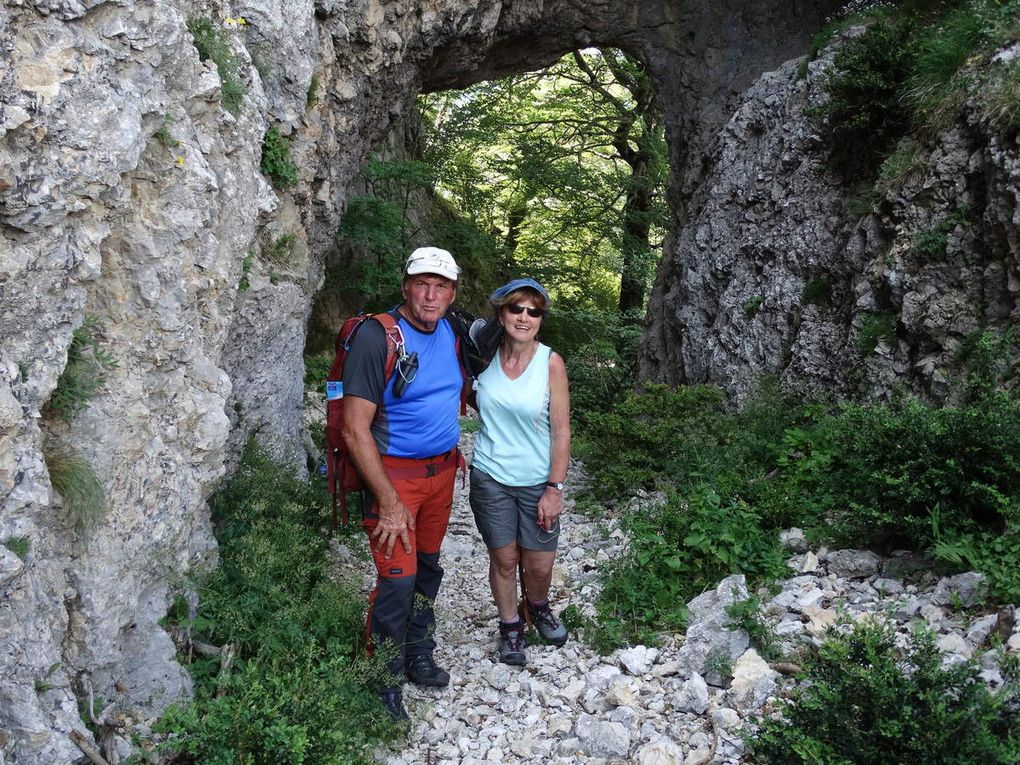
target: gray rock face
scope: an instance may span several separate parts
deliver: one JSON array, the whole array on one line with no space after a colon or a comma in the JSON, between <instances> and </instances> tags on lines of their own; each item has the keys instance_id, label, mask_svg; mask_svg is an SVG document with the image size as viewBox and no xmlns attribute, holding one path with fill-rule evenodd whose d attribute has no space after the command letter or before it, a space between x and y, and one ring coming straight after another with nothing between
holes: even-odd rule
<instances>
[{"instance_id":1,"label":"gray rock face","mask_svg":"<svg viewBox=\"0 0 1020 765\"><path fill-rule=\"evenodd\" d=\"M826 167L827 149L806 111L826 97L821 87L834 55L832 50L810 63L802 80L795 60L760 78L743 96L743 100L720 133L717 151L708 161L704 181L686 196L678 232L663 260L650 301L641 361L641 376L669 382L710 382L722 385L741 398L762 374L775 374L787 385L835 388L848 395L888 395L895 383L941 401L952 393L947 381L956 353L967 334L979 328L1004 329L1020 319L1020 140L989 127L968 103L952 127L935 137L931 150L903 144L903 151L916 151L917 170L882 187L870 213L852 220L845 211L849 188ZM859 338L876 316L892 323L896 332L880 339L874 351L861 349ZM934 231L945 232L945 247L921 247Z\"/></svg>"}]
</instances>

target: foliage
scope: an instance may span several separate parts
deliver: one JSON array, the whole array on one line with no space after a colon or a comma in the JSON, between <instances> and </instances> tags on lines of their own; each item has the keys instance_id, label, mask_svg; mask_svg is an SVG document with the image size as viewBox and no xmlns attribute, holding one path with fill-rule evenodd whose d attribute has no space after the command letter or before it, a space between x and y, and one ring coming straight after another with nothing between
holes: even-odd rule
<instances>
[{"instance_id":1,"label":"foliage","mask_svg":"<svg viewBox=\"0 0 1020 765\"><path fill-rule=\"evenodd\" d=\"M895 338L896 317L890 313L870 313L864 315L860 332L858 338L858 346L863 357L867 357L874 353L880 341L885 340L891 340Z\"/></svg>"},{"instance_id":2,"label":"foliage","mask_svg":"<svg viewBox=\"0 0 1020 765\"><path fill-rule=\"evenodd\" d=\"M922 170L926 167L926 158L917 142L908 138L901 141L895 150L887 157L883 161L879 168L876 188L879 192L884 193L900 184L909 176Z\"/></svg>"},{"instance_id":3,"label":"foliage","mask_svg":"<svg viewBox=\"0 0 1020 765\"><path fill-rule=\"evenodd\" d=\"M670 499L660 507L625 513L621 522L630 539L626 556L605 571L606 582L593 624L585 625L586 638L602 651L629 640L646 640L683 622L682 604L721 577L738 570L762 581L783 573L775 541L779 530L796 524L818 537L860 547L880 545L931 551L961 567L968 565L987 574L994 592L1015 600L1017 509L1020 505L1020 400L993 387L1003 372L1010 343L982 334L973 338L969 357L974 383L960 393L960 405L939 407L911 400L869 405L795 401L767 380L737 413L724 410L721 392L711 388L650 386L642 393L627 393L613 408L580 427L581 453L592 476L591 495L614 499L638 488L665 490Z\"/></svg>"},{"instance_id":4,"label":"foliage","mask_svg":"<svg viewBox=\"0 0 1020 765\"><path fill-rule=\"evenodd\" d=\"M989 121L1000 128L1010 130L1020 129L1020 61L1015 60L1007 64L1002 65L992 70L981 90L984 100L984 109Z\"/></svg>"},{"instance_id":5,"label":"foliage","mask_svg":"<svg viewBox=\"0 0 1020 765\"><path fill-rule=\"evenodd\" d=\"M824 305L828 304L831 298L832 288L832 281L827 277L816 277L806 282L802 290L802 299L806 304Z\"/></svg>"},{"instance_id":6,"label":"foliage","mask_svg":"<svg viewBox=\"0 0 1020 765\"><path fill-rule=\"evenodd\" d=\"M106 512L106 502L104 489L90 463L83 456L71 449L62 447L43 450L52 486L62 497L72 525L79 530L86 530L95 526Z\"/></svg>"},{"instance_id":7,"label":"foliage","mask_svg":"<svg viewBox=\"0 0 1020 765\"><path fill-rule=\"evenodd\" d=\"M267 130L263 140L260 167L261 172L269 177L274 188L281 189L295 185L298 181L297 169L290 158L290 142L282 136L278 128L274 126Z\"/></svg>"},{"instance_id":8,"label":"foliage","mask_svg":"<svg viewBox=\"0 0 1020 765\"><path fill-rule=\"evenodd\" d=\"M220 565L200 588L201 600L197 615L187 623L194 635L208 642L235 645L238 659L233 670L220 674L217 662L200 658L190 667L196 680L196 698L189 704L172 708L161 722L161 730L173 733L166 747L197 761L213 763L260 762L371 762L371 750L379 740L394 735L371 690L382 678L382 664L363 658L362 627L363 602L353 589L333 581L329 574L328 545L322 531L328 524L328 498L320 478L305 482L294 478L291 470L272 464L256 446L248 445L237 475L209 501L220 548Z\"/></svg>"},{"instance_id":9,"label":"foliage","mask_svg":"<svg viewBox=\"0 0 1020 765\"><path fill-rule=\"evenodd\" d=\"M265 259L279 267L284 268L292 266L298 251L298 240L296 234L289 232L276 237L261 249L261 253Z\"/></svg>"},{"instance_id":10,"label":"foliage","mask_svg":"<svg viewBox=\"0 0 1020 765\"><path fill-rule=\"evenodd\" d=\"M3 544L6 548L23 560L26 559L31 549L31 541L29 537L25 536L11 537L5 540Z\"/></svg>"},{"instance_id":11,"label":"foliage","mask_svg":"<svg viewBox=\"0 0 1020 765\"><path fill-rule=\"evenodd\" d=\"M780 719L759 718L759 732L751 742L755 763L830 765L874 765L892 763L1011 763L1020 758L1020 740L1015 705L1015 686L992 693L986 687L974 662L944 666L933 633L916 631L905 649L898 648L892 627L862 622L846 635L832 637L822 645L789 702L782 703Z\"/></svg>"},{"instance_id":12,"label":"foliage","mask_svg":"<svg viewBox=\"0 0 1020 765\"><path fill-rule=\"evenodd\" d=\"M919 251L935 256L944 255L948 242L948 234L958 226L965 226L969 224L966 207L958 207L956 211L941 219L930 228L919 232L914 239Z\"/></svg>"},{"instance_id":13,"label":"foliage","mask_svg":"<svg viewBox=\"0 0 1020 765\"><path fill-rule=\"evenodd\" d=\"M889 21L872 24L864 34L845 43L836 56L833 65L826 75L825 87L830 99L815 111L831 148L830 158L833 168L847 177L869 176L910 125L909 116L902 107L900 96L911 71L912 53L910 41L913 26L907 21Z\"/></svg>"},{"instance_id":14,"label":"foliage","mask_svg":"<svg viewBox=\"0 0 1020 765\"><path fill-rule=\"evenodd\" d=\"M665 187L667 157L661 116L654 101L650 80L639 63L614 49L570 54L546 70L481 84L456 94L442 94L424 99L426 158L437 167L440 193L498 242L496 279L500 280L525 273L543 282L553 294L554 302L585 310L626 312L642 306L666 220Z\"/></svg>"},{"instance_id":15,"label":"foliage","mask_svg":"<svg viewBox=\"0 0 1020 765\"><path fill-rule=\"evenodd\" d=\"M67 363L57 382L56 387L49 401L49 408L60 415L68 423L73 421L105 387L108 373L119 367L111 353L102 347L103 327L97 318L86 316L82 324L74 330L68 352Z\"/></svg>"},{"instance_id":16,"label":"foliage","mask_svg":"<svg viewBox=\"0 0 1020 765\"><path fill-rule=\"evenodd\" d=\"M936 408L910 399L888 405L844 404L835 415L822 417L813 428L790 430L786 436L786 455L780 458L781 480L790 494L808 498L832 536L841 541L859 544L901 544L917 549L930 549L938 534L952 536L981 530L1001 531L1020 500L1020 402L1000 393L970 406Z\"/></svg>"},{"instance_id":17,"label":"foliage","mask_svg":"<svg viewBox=\"0 0 1020 765\"><path fill-rule=\"evenodd\" d=\"M761 295L750 297L743 305L743 310L744 316L748 319L753 319L758 312L764 300L764 299Z\"/></svg>"},{"instance_id":18,"label":"foliage","mask_svg":"<svg viewBox=\"0 0 1020 765\"><path fill-rule=\"evenodd\" d=\"M1006 332L1000 333L987 330L979 330L969 334L964 340L957 352L956 361L961 365L962 377L957 396L961 403L974 403L995 395L997 390L1012 389L1016 380L1016 373L1011 363L1015 353L1017 334L1015 327L1010 327Z\"/></svg>"},{"instance_id":19,"label":"foliage","mask_svg":"<svg viewBox=\"0 0 1020 765\"><path fill-rule=\"evenodd\" d=\"M319 79L317 74L313 73L310 79L306 95L306 108L310 108L318 103L318 93L320 85Z\"/></svg>"},{"instance_id":20,"label":"foliage","mask_svg":"<svg viewBox=\"0 0 1020 765\"><path fill-rule=\"evenodd\" d=\"M212 60L216 66L221 82L221 102L224 108L234 116L238 115L247 91L239 77L237 60L231 49L228 31L215 25L213 21L207 17L197 17L189 20L187 26L192 36L201 61Z\"/></svg>"},{"instance_id":21,"label":"foliage","mask_svg":"<svg viewBox=\"0 0 1020 765\"><path fill-rule=\"evenodd\" d=\"M242 269L241 278L238 285L238 290L242 292L249 290L251 286L250 275L254 265L254 256L250 251L242 261Z\"/></svg>"},{"instance_id":22,"label":"foliage","mask_svg":"<svg viewBox=\"0 0 1020 765\"><path fill-rule=\"evenodd\" d=\"M333 359L333 354L320 354L315 356L305 355L304 360L305 371L304 378L304 385L306 389L315 390L320 392L324 392L324 384L332 365Z\"/></svg>"},{"instance_id":23,"label":"foliage","mask_svg":"<svg viewBox=\"0 0 1020 765\"><path fill-rule=\"evenodd\" d=\"M912 132L923 139L948 126L959 112L968 93L977 92L986 102L991 121L1012 113L1019 100L1005 83L1011 78L1001 70L992 74L991 80L1005 85L988 87L983 78L975 76L975 68L992 50L1017 36L1017 0L968 0L964 2L934 0L927 2L910 2L874 13L864 34L843 43L823 83L830 100L813 112L830 141L832 168L849 178L870 178L902 136ZM984 92L995 93L987 99Z\"/></svg>"},{"instance_id":24,"label":"foliage","mask_svg":"<svg viewBox=\"0 0 1020 765\"><path fill-rule=\"evenodd\" d=\"M985 575L988 586L988 597L992 602L1007 603L1020 602L1020 581L1017 576L1020 566L1020 528L1015 513L1010 526L1004 533L980 532L962 534L937 540L932 553L940 560L952 564L960 571L979 571Z\"/></svg>"},{"instance_id":25,"label":"foliage","mask_svg":"<svg viewBox=\"0 0 1020 765\"><path fill-rule=\"evenodd\" d=\"M174 139L170 130L171 125L174 123L174 119L169 113L165 113L162 120L159 128L153 135L165 149L172 150L179 142Z\"/></svg>"},{"instance_id":26,"label":"foliage","mask_svg":"<svg viewBox=\"0 0 1020 765\"><path fill-rule=\"evenodd\" d=\"M753 581L768 581L784 572L783 555L776 535L761 534L761 518L743 502L725 502L710 487L699 485L682 498L673 494L664 504L624 516L623 525L630 539L627 553L605 572L603 588L596 607L598 629L589 632L588 637L601 650L610 649L623 642L649 642L656 632L682 628L686 620L686 602L731 573L743 573Z\"/></svg>"},{"instance_id":27,"label":"foliage","mask_svg":"<svg viewBox=\"0 0 1020 765\"><path fill-rule=\"evenodd\" d=\"M762 603L757 597L752 596L744 600L734 602L724 608L730 620L729 628L742 630L747 633L758 652L765 660L773 660L778 657L777 635L764 620L764 611Z\"/></svg>"}]
</instances>

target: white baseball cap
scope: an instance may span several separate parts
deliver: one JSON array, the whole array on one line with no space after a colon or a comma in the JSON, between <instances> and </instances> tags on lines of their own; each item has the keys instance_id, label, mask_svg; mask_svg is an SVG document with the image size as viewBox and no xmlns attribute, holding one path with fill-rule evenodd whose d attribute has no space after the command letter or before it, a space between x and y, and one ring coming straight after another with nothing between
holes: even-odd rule
<instances>
[{"instance_id":1,"label":"white baseball cap","mask_svg":"<svg viewBox=\"0 0 1020 765\"><path fill-rule=\"evenodd\" d=\"M457 281L461 270L450 252L440 248L428 246L415 249L407 259L404 271L405 275L413 275L426 273L433 274L447 278L453 281Z\"/></svg>"}]
</instances>

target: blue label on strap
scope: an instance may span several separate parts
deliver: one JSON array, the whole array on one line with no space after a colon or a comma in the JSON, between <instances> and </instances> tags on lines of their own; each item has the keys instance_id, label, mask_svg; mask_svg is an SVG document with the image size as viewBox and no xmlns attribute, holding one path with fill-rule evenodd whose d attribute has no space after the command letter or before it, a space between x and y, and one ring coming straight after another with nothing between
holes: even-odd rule
<instances>
[{"instance_id":1,"label":"blue label on strap","mask_svg":"<svg viewBox=\"0 0 1020 765\"><path fill-rule=\"evenodd\" d=\"M327 400L334 400L343 398L343 381L326 381L326 392Z\"/></svg>"}]
</instances>

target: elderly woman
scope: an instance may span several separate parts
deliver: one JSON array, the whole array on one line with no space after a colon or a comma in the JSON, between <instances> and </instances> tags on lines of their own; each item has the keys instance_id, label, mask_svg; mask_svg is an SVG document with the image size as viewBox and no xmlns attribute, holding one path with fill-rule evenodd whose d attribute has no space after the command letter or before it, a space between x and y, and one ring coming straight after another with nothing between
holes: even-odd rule
<instances>
[{"instance_id":1,"label":"elderly woman","mask_svg":"<svg viewBox=\"0 0 1020 765\"><path fill-rule=\"evenodd\" d=\"M550 304L547 290L531 278L513 280L496 290L490 298L504 332L498 353L478 380L477 400L482 427L476 439L471 471L470 505L490 556L489 580L499 615L500 660L511 665L525 665L522 616L524 607L543 638L559 647L567 640L567 631L549 607L548 596L563 507L562 490L569 462L570 428L568 381L563 358L535 339ZM521 565L526 602L519 611L516 596L517 570Z\"/></svg>"}]
</instances>

